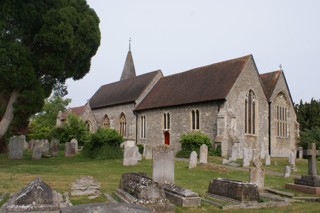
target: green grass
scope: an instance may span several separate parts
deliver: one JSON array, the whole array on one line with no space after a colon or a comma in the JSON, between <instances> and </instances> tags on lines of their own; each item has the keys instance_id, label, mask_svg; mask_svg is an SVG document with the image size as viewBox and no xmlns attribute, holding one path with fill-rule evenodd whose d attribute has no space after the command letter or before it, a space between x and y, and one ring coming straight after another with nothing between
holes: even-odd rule
<instances>
[{"instance_id":1,"label":"green grass","mask_svg":"<svg viewBox=\"0 0 320 213\"><path fill-rule=\"evenodd\" d=\"M152 176L152 160L143 160L135 166L126 167L122 166L122 160L94 160L86 158L80 155L72 158L64 158L62 151L57 158L44 158L40 160L31 160L31 153L25 151L23 160L8 160L6 154L0 154L0 194L17 192L36 177L40 177L55 190L62 193L70 190L70 185L80 176L88 175L94 177L101 185L101 191L112 194L118 187L121 175L126 172L146 172L148 176ZM175 160L175 183L180 186L193 190L203 196L206 192L210 180L219 177L247 181L249 176L248 169L244 170L222 166L220 163L222 159L218 157L209 157L209 164L192 169L188 169L188 162L183 160ZM254 210L232 210L224 212L311 212L317 212L319 208L319 203L307 202L309 203L292 203L289 207L281 208L273 208ZM265 175L265 186L280 190L292 192L299 196L311 196L284 189L285 183L292 183L294 178L284 178L280 176L270 175ZM198 213L201 212L219 212L221 209L203 202L201 206L197 208L185 208L177 207L176 212ZM277 160L277 165L272 164L271 166L265 167L266 171L270 171L282 173L285 165L288 165L287 159L276 158L271 161ZM307 174L307 160L297 160L297 170L296 174ZM78 204L92 202L104 202L106 198L100 197L95 200L89 200L85 198L71 198L73 203ZM320 171L319 165L318 163L318 171Z\"/></svg>"}]
</instances>

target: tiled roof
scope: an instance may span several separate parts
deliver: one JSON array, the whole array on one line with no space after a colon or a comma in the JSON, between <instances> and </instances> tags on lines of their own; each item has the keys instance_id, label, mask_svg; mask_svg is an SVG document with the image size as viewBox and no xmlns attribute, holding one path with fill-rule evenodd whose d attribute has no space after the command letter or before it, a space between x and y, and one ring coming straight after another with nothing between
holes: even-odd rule
<instances>
[{"instance_id":1,"label":"tiled roof","mask_svg":"<svg viewBox=\"0 0 320 213\"><path fill-rule=\"evenodd\" d=\"M252 58L252 55L242 57L197 68L184 72L165 77L159 80L158 82L144 99L136 108L135 110L141 110L182 105L217 100L221 100L225 99L239 75L250 58Z\"/></svg>"},{"instance_id":2,"label":"tiled roof","mask_svg":"<svg viewBox=\"0 0 320 213\"><path fill-rule=\"evenodd\" d=\"M161 70L157 70L149 73L123 80L109 84L104 85L99 88L97 92L93 95L89 102L92 109L104 107L109 106L135 102L146 88L151 82L158 73L162 74Z\"/></svg>"},{"instance_id":3,"label":"tiled roof","mask_svg":"<svg viewBox=\"0 0 320 213\"><path fill-rule=\"evenodd\" d=\"M263 84L264 91L266 95L267 100L269 101L272 95L277 82L278 82L278 79L282 71L281 70L277 70L279 71L276 71L268 73L260 74L260 78Z\"/></svg>"}]
</instances>

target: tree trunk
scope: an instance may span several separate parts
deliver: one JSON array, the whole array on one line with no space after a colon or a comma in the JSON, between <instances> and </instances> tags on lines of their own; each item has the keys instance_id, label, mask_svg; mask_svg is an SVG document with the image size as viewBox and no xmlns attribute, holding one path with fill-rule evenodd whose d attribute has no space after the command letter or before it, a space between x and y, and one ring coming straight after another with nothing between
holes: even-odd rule
<instances>
[{"instance_id":1,"label":"tree trunk","mask_svg":"<svg viewBox=\"0 0 320 213\"><path fill-rule=\"evenodd\" d=\"M1 121L0 122L0 139L3 138L3 137L7 131L13 119L14 115L14 110L13 105L17 99L17 98L19 94L17 90L13 90L11 94L10 99L7 105L5 113Z\"/></svg>"}]
</instances>

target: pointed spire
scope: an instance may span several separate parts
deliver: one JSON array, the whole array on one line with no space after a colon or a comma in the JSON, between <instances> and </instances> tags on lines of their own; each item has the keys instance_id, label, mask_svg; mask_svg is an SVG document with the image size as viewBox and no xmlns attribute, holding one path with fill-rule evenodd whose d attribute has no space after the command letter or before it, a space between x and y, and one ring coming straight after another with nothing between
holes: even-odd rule
<instances>
[{"instance_id":1,"label":"pointed spire","mask_svg":"<svg viewBox=\"0 0 320 213\"><path fill-rule=\"evenodd\" d=\"M123 80L131 78L136 76L134 64L131 51L131 38L129 38L129 49L124 66L121 77L120 81L121 80Z\"/></svg>"}]
</instances>

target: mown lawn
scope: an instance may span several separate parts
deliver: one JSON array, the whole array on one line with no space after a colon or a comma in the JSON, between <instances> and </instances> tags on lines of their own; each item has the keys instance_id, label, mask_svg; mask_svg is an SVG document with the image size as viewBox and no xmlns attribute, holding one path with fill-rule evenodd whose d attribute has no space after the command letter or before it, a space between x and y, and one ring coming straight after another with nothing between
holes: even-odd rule
<instances>
[{"instance_id":1,"label":"mown lawn","mask_svg":"<svg viewBox=\"0 0 320 213\"><path fill-rule=\"evenodd\" d=\"M70 190L70 186L79 176L88 175L93 176L97 181L101 183L101 191L112 194L118 186L121 175L126 172L146 172L151 178L152 166L152 160L142 160L137 166L123 167L121 159L115 160L94 160L86 158L80 155L72 158L64 158L62 151L58 157L54 158L44 158L37 161L31 160L31 153L25 151L24 160L8 160L6 154L0 154L0 195L7 192L14 193L18 191L35 178L40 177L55 190L62 193ZM175 183L179 185L197 192L202 196L206 193L209 182L211 179L219 177L245 181L248 181L248 170L241 170L220 165L222 159L218 157L209 157L210 164L192 169L188 169L188 162L180 159L175 161ZM320 203L304 202L299 203L292 203L289 207L281 208L274 208L254 210L242 210L224 211L227 212L320 212ZM265 175L265 186L286 191L290 191L284 189L284 184L293 182L293 178L284 178L280 176L270 175ZM204 203L199 208L177 208L176 212L187 212L191 213L208 212L218 212L222 210L215 207ZM288 164L287 159L280 159L272 159L272 165L265 168L267 171L271 171L283 173L284 166ZM307 174L307 160L297 160L297 167L298 171L294 174ZM310 196L298 193L293 192L300 196ZM81 203L81 201L73 200L77 203ZM274 161L277 161L277 165L274 165ZM320 168L318 164L318 172Z\"/></svg>"}]
</instances>

